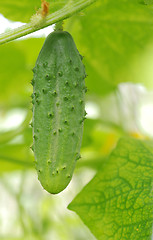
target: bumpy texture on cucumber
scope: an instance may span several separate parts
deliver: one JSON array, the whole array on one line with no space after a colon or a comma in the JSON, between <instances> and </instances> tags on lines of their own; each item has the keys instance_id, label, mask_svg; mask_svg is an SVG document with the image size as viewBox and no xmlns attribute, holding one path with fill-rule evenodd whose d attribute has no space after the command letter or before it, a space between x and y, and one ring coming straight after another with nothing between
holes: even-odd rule
<instances>
[{"instance_id":1,"label":"bumpy texture on cucumber","mask_svg":"<svg viewBox=\"0 0 153 240\"><path fill-rule=\"evenodd\" d=\"M37 59L36 64L33 70L34 74L32 82L33 88L32 100L33 104L33 140L34 142L33 147L36 163L36 167L38 174L38 178L45 189L52 194L56 194L64 190L69 183L72 177L76 162L80 155L80 150L83 132L83 124L85 117L85 102L84 97L86 90L84 78L85 79L86 75L84 66L82 62L82 58L77 49L72 37L68 32L62 31L58 31L50 34L46 39Z\"/></svg>"}]
</instances>

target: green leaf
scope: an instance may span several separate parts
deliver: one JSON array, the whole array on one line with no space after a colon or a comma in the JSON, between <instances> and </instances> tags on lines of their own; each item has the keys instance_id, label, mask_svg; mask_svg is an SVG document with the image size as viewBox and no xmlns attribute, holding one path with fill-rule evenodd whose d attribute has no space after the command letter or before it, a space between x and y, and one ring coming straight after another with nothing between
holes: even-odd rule
<instances>
[{"instance_id":1,"label":"green leaf","mask_svg":"<svg viewBox=\"0 0 153 240\"><path fill-rule=\"evenodd\" d=\"M29 22L32 15L37 13L36 12L41 8L41 0L19 0L13 0L15 1L9 0L4 0L6 1L0 0L0 6L1 6L0 10L1 14L2 14L7 18L14 21ZM57 0L50 0L46 2L49 2L50 4L50 13L52 13L54 12L66 4L67 0L61 0L63 1Z\"/></svg>"},{"instance_id":2,"label":"green leaf","mask_svg":"<svg viewBox=\"0 0 153 240\"><path fill-rule=\"evenodd\" d=\"M84 126L83 138L82 143L82 149L88 149L91 151L95 151L98 153L105 155L109 153L110 153L110 151L114 146L114 145L119 138L120 136L118 132L113 131L113 128L111 128L105 127L102 121L98 119L86 119Z\"/></svg>"},{"instance_id":3,"label":"green leaf","mask_svg":"<svg viewBox=\"0 0 153 240\"><path fill-rule=\"evenodd\" d=\"M31 168L35 167L34 166L34 155L31 149L30 148L32 144L32 129L29 125L29 119L32 113L28 113L28 114L24 121L18 128L19 129L14 129L15 133L13 133L13 129L11 132L11 130L2 134L1 133L0 146L0 173L3 172L7 172L17 170L23 170ZM10 141L5 141L5 140L9 140Z\"/></svg>"},{"instance_id":4,"label":"green leaf","mask_svg":"<svg viewBox=\"0 0 153 240\"><path fill-rule=\"evenodd\" d=\"M152 29L153 21L153 10L137 0L120 0L116 1L112 0L105 0L103 1L98 1L87 9L86 9L82 15L73 17L67 22L66 29L71 32L75 40L81 54L85 56L84 61L88 77L86 81L90 93L95 93L101 95L106 94L114 89L120 82L141 82L148 87L153 87L152 79L153 77L153 71L150 66L151 75L148 75L148 61L153 62L153 55L150 55L150 50L147 46L153 42L153 33ZM147 54L151 57L146 57L143 61L143 56Z\"/></svg>"},{"instance_id":5,"label":"green leaf","mask_svg":"<svg viewBox=\"0 0 153 240\"><path fill-rule=\"evenodd\" d=\"M9 172L9 171L33 168L34 167L34 163L33 162L34 158L29 147L24 144L9 144L5 145L1 145L0 148L0 173L3 172Z\"/></svg>"},{"instance_id":6,"label":"green leaf","mask_svg":"<svg viewBox=\"0 0 153 240\"><path fill-rule=\"evenodd\" d=\"M9 106L18 106L23 105L30 108L29 104L31 100L30 97L32 91L32 87L30 83L33 76L32 69L34 67L36 59L43 43L44 39L26 39L28 40L17 41L12 43L6 44L0 47L0 64L1 68L0 75L0 101L2 107Z\"/></svg>"},{"instance_id":7,"label":"green leaf","mask_svg":"<svg viewBox=\"0 0 153 240\"><path fill-rule=\"evenodd\" d=\"M95 130L96 126L101 124L100 120L94 119L86 119L84 126L83 137L82 143L82 147L86 147L90 146L95 147L93 146L94 144L94 139L92 135L94 134L92 134Z\"/></svg>"},{"instance_id":8,"label":"green leaf","mask_svg":"<svg viewBox=\"0 0 153 240\"><path fill-rule=\"evenodd\" d=\"M78 161L76 165L76 169L75 172L81 168L85 168L84 167L96 170L96 171L103 167L103 166L106 162L107 161L107 157L101 156L103 155L97 156L96 157L97 153L96 152L92 152L88 151L87 154L88 157L81 157L80 161Z\"/></svg>"},{"instance_id":9,"label":"green leaf","mask_svg":"<svg viewBox=\"0 0 153 240\"><path fill-rule=\"evenodd\" d=\"M127 240L125 239L136 240L140 239L150 240L152 235L153 215L153 192L152 188L153 184L153 143L148 141L143 141L125 138L120 140L109 158L106 165L99 171L89 184L87 184L84 188L69 205L68 208L76 212L90 229L93 234L100 240L120 240L118 239Z\"/></svg>"},{"instance_id":10,"label":"green leaf","mask_svg":"<svg viewBox=\"0 0 153 240\"><path fill-rule=\"evenodd\" d=\"M144 0L144 3L148 5L149 5L153 4L153 0Z\"/></svg>"}]
</instances>

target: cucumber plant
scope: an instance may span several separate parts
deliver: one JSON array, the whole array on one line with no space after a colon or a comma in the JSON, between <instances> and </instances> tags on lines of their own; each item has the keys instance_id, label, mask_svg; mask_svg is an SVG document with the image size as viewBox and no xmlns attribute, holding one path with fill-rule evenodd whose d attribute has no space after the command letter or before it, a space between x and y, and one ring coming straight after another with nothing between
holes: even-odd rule
<instances>
[{"instance_id":1,"label":"cucumber plant","mask_svg":"<svg viewBox=\"0 0 153 240\"><path fill-rule=\"evenodd\" d=\"M34 74L32 82L33 88L32 100L33 106L33 147L38 175L38 178L45 189L52 194L56 194L64 190L69 183L72 177L76 162L76 160L80 158L80 150L83 132L83 124L85 117L85 94L86 90L84 77L86 77L85 68L82 62L82 57L79 53L72 37L68 32L60 30L51 33L46 39L37 59L35 66L33 70Z\"/></svg>"}]
</instances>

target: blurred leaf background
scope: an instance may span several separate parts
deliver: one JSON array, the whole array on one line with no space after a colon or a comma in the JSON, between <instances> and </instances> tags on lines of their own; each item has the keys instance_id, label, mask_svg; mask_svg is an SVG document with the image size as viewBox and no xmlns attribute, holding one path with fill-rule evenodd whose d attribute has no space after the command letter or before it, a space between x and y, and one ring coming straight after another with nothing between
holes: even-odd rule
<instances>
[{"instance_id":1,"label":"blurred leaf background","mask_svg":"<svg viewBox=\"0 0 153 240\"><path fill-rule=\"evenodd\" d=\"M37 179L33 163L34 158L30 147L32 143L32 130L29 125L32 117L31 104L32 87L30 83L32 77L32 69L43 44L45 37L54 28L50 27L37 33L0 46L0 175L0 239L26 239L87 240L96 239L76 214L68 210L67 206L77 194L107 162L110 152L114 149L119 138L124 136L128 137L132 136L141 139L151 139L153 135L153 129L152 125L153 119L153 95L152 91L153 85L153 70L152 66L153 58L153 18L152 1L124 0L105 0L97 2L85 10L64 21L64 29L71 33L80 52L84 57L84 62L88 76L86 82L88 90L86 97L87 120L85 122L83 140L81 151L82 159L78 161L73 179L68 188L56 196L52 196L43 190ZM7 26L12 26L13 22L28 23L31 17L41 7L41 1L20 0L0 0L0 13L9 21ZM51 0L50 5L50 12L54 12L64 6L68 1Z\"/></svg>"}]
</instances>

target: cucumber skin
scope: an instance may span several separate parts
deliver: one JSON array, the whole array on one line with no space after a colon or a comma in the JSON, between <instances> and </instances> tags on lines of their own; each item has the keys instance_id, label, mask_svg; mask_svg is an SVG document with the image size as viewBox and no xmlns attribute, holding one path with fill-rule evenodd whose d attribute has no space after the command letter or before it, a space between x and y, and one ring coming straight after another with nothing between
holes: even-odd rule
<instances>
[{"instance_id":1,"label":"cucumber skin","mask_svg":"<svg viewBox=\"0 0 153 240\"><path fill-rule=\"evenodd\" d=\"M79 158L83 132L83 125L85 113L85 95L86 89L85 84L85 80L86 75L84 66L82 62L82 58L77 49L72 37L68 32L62 31L57 31L48 35L40 52L33 70L34 76L32 81L33 89L32 99L33 105L33 147L38 177L44 189L53 194L57 194L66 188L70 181L75 167L76 161Z\"/></svg>"}]
</instances>

